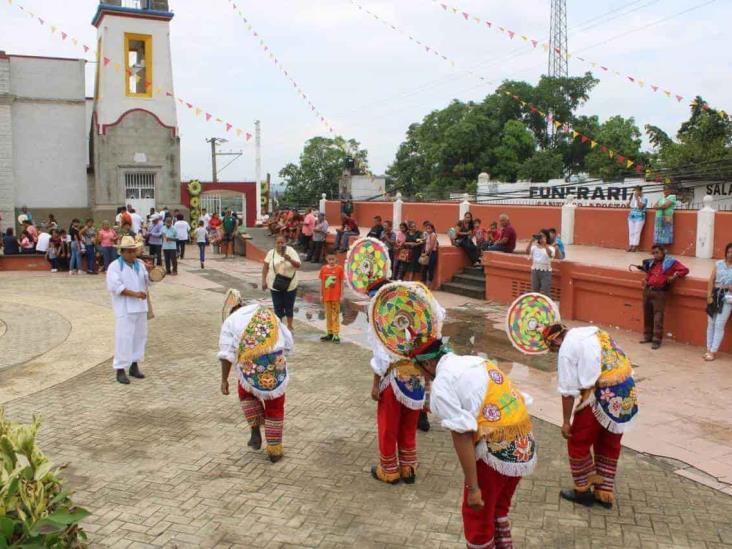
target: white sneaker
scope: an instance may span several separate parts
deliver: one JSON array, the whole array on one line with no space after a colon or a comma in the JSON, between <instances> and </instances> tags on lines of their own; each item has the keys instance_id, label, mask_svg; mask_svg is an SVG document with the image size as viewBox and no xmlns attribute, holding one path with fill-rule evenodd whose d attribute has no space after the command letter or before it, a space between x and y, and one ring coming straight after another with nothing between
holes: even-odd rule
<instances>
[{"instance_id":1,"label":"white sneaker","mask_svg":"<svg viewBox=\"0 0 732 549\"><path fill-rule=\"evenodd\" d=\"M58 272L58 270L56 269L51 269L51 272L54 273Z\"/></svg>"}]
</instances>

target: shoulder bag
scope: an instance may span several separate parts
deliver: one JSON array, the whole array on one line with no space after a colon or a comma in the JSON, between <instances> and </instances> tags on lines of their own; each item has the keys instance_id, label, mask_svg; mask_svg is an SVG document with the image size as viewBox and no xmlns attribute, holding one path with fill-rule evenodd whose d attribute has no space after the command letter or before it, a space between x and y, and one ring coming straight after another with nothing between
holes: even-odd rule
<instances>
[{"instance_id":1,"label":"shoulder bag","mask_svg":"<svg viewBox=\"0 0 732 549\"><path fill-rule=\"evenodd\" d=\"M272 290L286 292L289 290L289 287L293 277L288 277L278 273L274 269L274 259L277 252L274 249L271 262L271 267L275 273L275 277L272 286Z\"/></svg>"}]
</instances>

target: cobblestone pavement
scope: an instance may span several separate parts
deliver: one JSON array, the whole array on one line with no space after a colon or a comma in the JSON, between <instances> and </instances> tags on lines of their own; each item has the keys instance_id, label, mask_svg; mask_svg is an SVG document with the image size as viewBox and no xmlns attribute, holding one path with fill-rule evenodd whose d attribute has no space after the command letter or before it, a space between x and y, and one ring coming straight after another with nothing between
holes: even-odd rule
<instances>
[{"instance_id":1,"label":"cobblestone pavement","mask_svg":"<svg viewBox=\"0 0 732 549\"><path fill-rule=\"evenodd\" d=\"M210 284L204 290L185 272L172 284L162 282L154 290L156 319L151 322L147 356L142 368L148 377L125 387L115 383L109 358L77 376L5 403L9 417L27 422L35 412L43 416L40 444L56 463L70 463L64 474L75 492L74 499L93 513L85 522L94 547L464 547L459 507L462 477L448 434L433 422L433 430L418 435L420 466L415 486L388 486L372 480L367 470L376 461L375 406L369 395L371 379L368 350L350 343L328 347L318 341L319 334L303 322L296 325L296 349L290 359L292 381L286 398L285 459L276 464L246 447L247 429L235 397L219 394L219 369L215 356L223 288ZM706 547L732 547L732 497L674 474L671 464L626 449L621 457L617 506L610 511L577 507L558 499L558 489L570 483L563 442L556 426L535 420L541 460L535 473L521 481L512 513L514 539L517 547ZM0 283L20 301L24 295L47 301L59 294L76 305L65 313L75 330L76 320L93 314L100 329L113 318L98 312L109 301L98 277L31 276L23 279L1 272ZM81 362L95 343L95 335L86 333L87 346L69 348L70 358ZM12 368L13 376L24 377L24 366Z\"/></svg>"}]
</instances>

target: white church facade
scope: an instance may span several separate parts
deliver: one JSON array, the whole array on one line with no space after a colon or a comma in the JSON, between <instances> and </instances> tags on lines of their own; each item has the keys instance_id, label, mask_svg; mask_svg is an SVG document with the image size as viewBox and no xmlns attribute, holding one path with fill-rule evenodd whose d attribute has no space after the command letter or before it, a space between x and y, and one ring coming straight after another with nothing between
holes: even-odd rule
<instances>
[{"instance_id":1,"label":"white church facade","mask_svg":"<svg viewBox=\"0 0 732 549\"><path fill-rule=\"evenodd\" d=\"M152 207L181 208L180 175L180 144L173 87L169 26L173 16L166 0L107 0L100 3L91 23L97 28L97 59L93 98L85 97L85 60L25 56L0 53L0 211L3 227L12 226L20 208L25 205L39 220L51 212L65 225L72 217L92 216L96 219L113 219L117 207L130 203L144 215Z\"/></svg>"}]
</instances>

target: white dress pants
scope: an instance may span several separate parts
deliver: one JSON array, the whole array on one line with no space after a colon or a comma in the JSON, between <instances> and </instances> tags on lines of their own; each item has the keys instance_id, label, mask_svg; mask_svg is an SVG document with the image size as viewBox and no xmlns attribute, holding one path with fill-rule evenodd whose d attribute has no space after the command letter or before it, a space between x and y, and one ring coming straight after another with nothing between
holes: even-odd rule
<instances>
[{"instance_id":1,"label":"white dress pants","mask_svg":"<svg viewBox=\"0 0 732 549\"><path fill-rule=\"evenodd\" d=\"M144 354L147 337L147 312L141 312L139 313L129 313L125 315L116 317L115 334L115 351L113 365L114 369L120 369L129 368L133 362L141 362L144 358Z\"/></svg>"}]
</instances>

